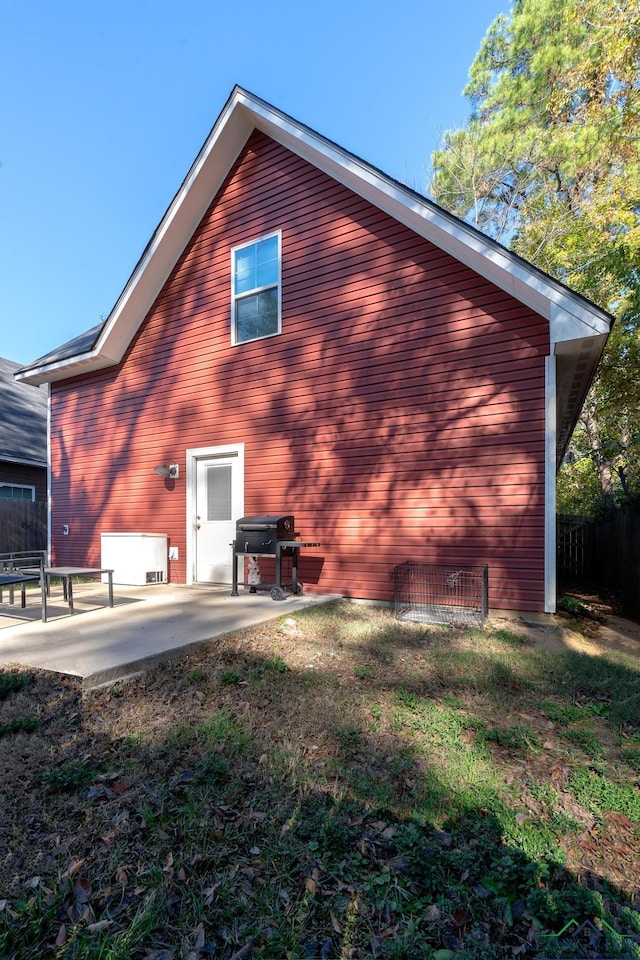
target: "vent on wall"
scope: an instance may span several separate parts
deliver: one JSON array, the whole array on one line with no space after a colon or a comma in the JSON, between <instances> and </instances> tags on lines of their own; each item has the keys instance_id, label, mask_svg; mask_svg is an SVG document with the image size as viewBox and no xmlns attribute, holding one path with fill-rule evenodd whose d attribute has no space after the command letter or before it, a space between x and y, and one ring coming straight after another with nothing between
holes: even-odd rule
<instances>
[{"instance_id":1,"label":"vent on wall","mask_svg":"<svg viewBox=\"0 0 640 960\"><path fill-rule=\"evenodd\" d=\"M163 571L159 570L160 571L147 571L145 575L147 584L152 583L160 583L165 582L166 577Z\"/></svg>"}]
</instances>

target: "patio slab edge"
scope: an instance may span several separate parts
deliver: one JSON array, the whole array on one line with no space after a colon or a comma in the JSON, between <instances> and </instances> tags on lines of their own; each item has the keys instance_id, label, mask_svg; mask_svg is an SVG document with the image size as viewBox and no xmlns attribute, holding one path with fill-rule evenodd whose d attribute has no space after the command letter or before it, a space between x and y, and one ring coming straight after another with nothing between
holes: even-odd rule
<instances>
[{"instance_id":1,"label":"patio slab edge","mask_svg":"<svg viewBox=\"0 0 640 960\"><path fill-rule=\"evenodd\" d=\"M296 605L287 609L281 608L251 624L240 624L237 628L227 629L166 649L154 652L142 657L101 669L85 675L74 675L81 680L83 692L135 679L148 670L162 663L180 659L194 651L225 636L278 620L288 613L292 616L310 607L328 604L343 599L338 595L306 596L289 599Z\"/></svg>"}]
</instances>

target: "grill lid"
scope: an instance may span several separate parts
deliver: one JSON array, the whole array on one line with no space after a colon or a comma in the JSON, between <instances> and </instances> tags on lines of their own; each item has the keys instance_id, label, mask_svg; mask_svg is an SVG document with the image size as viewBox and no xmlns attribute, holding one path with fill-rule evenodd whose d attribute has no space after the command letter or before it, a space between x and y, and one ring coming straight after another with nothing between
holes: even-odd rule
<instances>
[{"instance_id":1,"label":"grill lid","mask_svg":"<svg viewBox=\"0 0 640 960\"><path fill-rule=\"evenodd\" d=\"M294 530L294 517L291 515L261 515L259 516L243 517L237 521L236 526L237 532L275 532L284 537L292 535Z\"/></svg>"}]
</instances>

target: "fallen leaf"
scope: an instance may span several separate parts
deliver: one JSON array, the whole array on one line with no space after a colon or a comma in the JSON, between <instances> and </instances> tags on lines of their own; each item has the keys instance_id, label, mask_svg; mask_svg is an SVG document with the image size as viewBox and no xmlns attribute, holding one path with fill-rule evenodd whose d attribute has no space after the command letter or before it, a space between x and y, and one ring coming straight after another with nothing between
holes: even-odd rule
<instances>
[{"instance_id":1,"label":"fallen leaf","mask_svg":"<svg viewBox=\"0 0 640 960\"><path fill-rule=\"evenodd\" d=\"M448 832L438 829L434 830L436 842L437 841L443 849L450 849L453 844L453 840L452 836Z\"/></svg>"},{"instance_id":2,"label":"fallen leaf","mask_svg":"<svg viewBox=\"0 0 640 960\"><path fill-rule=\"evenodd\" d=\"M470 922L473 918L469 911L465 908L457 908L452 915L453 922L456 926L461 927Z\"/></svg>"},{"instance_id":3,"label":"fallen leaf","mask_svg":"<svg viewBox=\"0 0 640 960\"><path fill-rule=\"evenodd\" d=\"M253 944L250 939L247 944L234 954L232 956L229 960L247 960L251 955L253 951Z\"/></svg>"},{"instance_id":4,"label":"fallen leaf","mask_svg":"<svg viewBox=\"0 0 640 960\"><path fill-rule=\"evenodd\" d=\"M66 925L62 924L59 929L58 933L55 940L55 946L60 947L65 946L67 941L66 930Z\"/></svg>"},{"instance_id":5,"label":"fallen leaf","mask_svg":"<svg viewBox=\"0 0 640 960\"><path fill-rule=\"evenodd\" d=\"M305 886L307 891L312 894L316 892L317 886L315 880L310 877L305 879Z\"/></svg>"},{"instance_id":6,"label":"fallen leaf","mask_svg":"<svg viewBox=\"0 0 640 960\"><path fill-rule=\"evenodd\" d=\"M220 885L219 883L203 890L203 893L205 897L204 905L208 907L213 903L214 897L215 892Z\"/></svg>"},{"instance_id":7,"label":"fallen leaf","mask_svg":"<svg viewBox=\"0 0 640 960\"><path fill-rule=\"evenodd\" d=\"M389 925L391 917L391 911L389 903L386 899L380 911L379 919L381 923L385 925Z\"/></svg>"},{"instance_id":8,"label":"fallen leaf","mask_svg":"<svg viewBox=\"0 0 640 960\"><path fill-rule=\"evenodd\" d=\"M332 925L334 930L338 935L342 935L343 929L341 925L331 910L330 913L330 917Z\"/></svg>"},{"instance_id":9,"label":"fallen leaf","mask_svg":"<svg viewBox=\"0 0 640 960\"><path fill-rule=\"evenodd\" d=\"M113 921L108 919L105 919L88 925L87 930L91 933L99 933L107 929L112 925Z\"/></svg>"},{"instance_id":10,"label":"fallen leaf","mask_svg":"<svg viewBox=\"0 0 640 960\"><path fill-rule=\"evenodd\" d=\"M74 892L77 903L81 904L85 904L88 902L91 892L91 884L87 877L81 877L76 882L74 886Z\"/></svg>"},{"instance_id":11,"label":"fallen leaf","mask_svg":"<svg viewBox=\"0 0 640 960\"><path fill-rule=\"evenodd\" d=\"M196 928L195 933L194 947L196 951L201 951L205 944L205 938L204 927L201 922Z\"/></svg>"}]
</instances>

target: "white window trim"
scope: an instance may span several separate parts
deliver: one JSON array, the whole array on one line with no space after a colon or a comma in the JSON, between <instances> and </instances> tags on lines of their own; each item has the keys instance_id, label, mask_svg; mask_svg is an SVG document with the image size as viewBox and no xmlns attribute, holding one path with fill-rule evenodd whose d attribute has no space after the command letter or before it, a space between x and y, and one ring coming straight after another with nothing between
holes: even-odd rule
<instances>
[{"instance_id":1,"label":"white window trim","mask_svg":"<svg viewBox=\"0 0 640 960\"><path fill-rule=\"evenodd\" d=\"M237 245L231 248L231 276L230 280L231 292L231 341L233 346L239 346L280 335L282 330L282 230L276 230ZM234 285L236 252L276 236L278 240L278 277L277 281L278 303L278 328L276 332L247 340L237 340L236 317L236 302L244 298L273 288L273 284L255 288L240 295L236 295Z\"/></svg>"}]
</instances>

